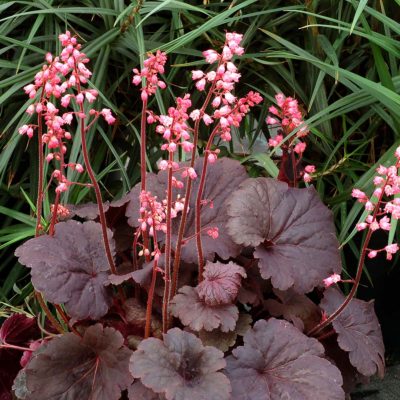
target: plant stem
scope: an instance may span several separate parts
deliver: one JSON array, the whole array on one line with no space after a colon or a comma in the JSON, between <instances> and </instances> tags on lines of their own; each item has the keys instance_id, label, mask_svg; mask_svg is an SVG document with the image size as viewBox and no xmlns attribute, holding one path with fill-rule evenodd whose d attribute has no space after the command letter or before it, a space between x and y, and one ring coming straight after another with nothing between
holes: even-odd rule
<instances>
[{"instance_id":1,"label":"plant stem","mask_svg":"<svg viewBox=\"0 0 400 400\"><path fill-rule=\"evenodd\" d=\"M147 119L146 114L148 103L147 99L142 102L141 126L141 133L140 131L141 139L140 153L141 181L141 191L146 191L146 153L147 147L146 127ZM143 245L146 250L149 246L149 239L147 231L143 231ZM146 262L150 262L150 256L145 256ZM144 213L142 213L141 217L144 218Z\"/></svg>"},{"instance_id":2,"label":"plant stem","mask_svg":"<svg viewBox=\"0 0 400 400\"><path fill-rule=\"evenodd\" d=\"M43 151L43 139L42 137L43 133L43 129L42 110L38 114L38 136L37 134L38 140L38 184L37 193L36 212L37 218L35 232L35 237L39 236L41 228L42 207L43 199L43 192L44 170L43 166L44 162ZM40 104L42 104L44 91L42 86L42 92L40 98Z\"/></svg>"},{"instance_id":3,"label":"plant stem","mask_svg":"<svg viewBox=\"0 0 400 400\"><path fill-rule=\"evenodd\" d=\"M185 200L179 227L177 240L174 257L173 271L172 278L170 300L175 296L177 289L179 274L180 261L181 255L183 238L186 225L187 216L191 193L192 185L192 179L188 176L186 180ZM199 117L195 122L193 134L193 144L194 144L191 156L190 167L193 168L195 161L197 149L200 123L201 119L204 114L214 92L216 81L214 80L201 109Z\"/></svg>"},{"instance_id":4,"label":"plant stem","mask_svg":"<svg viewBox=\"0 0 400 400\"><path fill-rule=\"evenodd\" d=\"M91 165L88 153L86 139L85 118L80 118L80 128L82 147L82 153L84 158L85 166L92 184L95 192L96 200L98 206L99 216L102 232L103 242L106 254L110 269L113 274L117 274L117 271L114 262L108 238L107 229L107 225L104 210L102 197L100 188ZM79 77L77 71L77 67L75 62L74 70L76 77L77 86L77 90L78 94L81 93L81 89ZM82 102L79 106L80 114L85 114Z\"/></svg>"},{"instance_id":5,"label":"plant stem","mask_svg":"<svg viewBox=\"0 0 400 400\"><path fill-rule=\"evenodd\" d=\"M148 295L146 310L145 334L144 337L145 339L149 337L151 332L151 326L152 310L154 298L155 287L157 275L158 262L159 261L155 259L153 264L152 277L152 278L149 290Z\"/></svg>"},{"instance_id":6,"label":"plant stem","mask_svg":"<svg viewBox=\"0 0 400 400\"><path fill-rule=\"evenodd\" d=\"M47 317L55 329L61 334L65 333L64 329L63 328L55 318L50 311L45 302L40 292L35 292L35 295L41 307L45 313Z\"/></svg>"},{"instance_id":7,"label":"plant stem","mask_svg":"<svg viewBox=\"0 0 400 400\"><path fill-rule=\"evenodd\" d=\"M170 296L171 284L170 286L171 264L171 253L172 245L171 247L172 227L171 209L172 207L172 193L173 189L172 184L173 171L172 170L173 154L171 151L169 154L168 182L167 191L166 223L166 232L165 255L165 281L163 301L163 332L166 333L168 329L168 325L169 317L168 312Z\"/></svg>"},{"instance_id":8,"label":"plant stem","mask_svg":"<svg viewBox=\"0 0 400 400\"><path fill-rule=\"evenodd\" d=\"M354 283L348 295L342 304L338 308L335 312L331 314L328 318L316 326L306 333L309 336L313 336L328 326L332 321L336 319L339 315L346 307L354 297L358 288L362 275L364 263L367 252L368 247L373 231L369 228L362 247L360 257L357 268L356 276L354 279ZM382 201L384 190L382 189L373 213L372 218L373 222L375 220L380 208L380 205ZM383 188L387 185L388 178L385 183L382 187Z\"/></svg>"},{"instance_id":9,"label":"plant stem","mask_svg":"<svg viewBox=\"0 0 400 400\"><path fill-rule=\"evenodd\" d=\"M219 125L218 123L214 128L208 140L204 154L202 171L198 190L196 199L195 210L195 232L197 249L198 257L198 281L199 283L203 280L204 262L201 235L201 204L205 183L207 172L208 159L207 155L210 149L214 139L218 131Z\"/></svg>"}]
</instances>

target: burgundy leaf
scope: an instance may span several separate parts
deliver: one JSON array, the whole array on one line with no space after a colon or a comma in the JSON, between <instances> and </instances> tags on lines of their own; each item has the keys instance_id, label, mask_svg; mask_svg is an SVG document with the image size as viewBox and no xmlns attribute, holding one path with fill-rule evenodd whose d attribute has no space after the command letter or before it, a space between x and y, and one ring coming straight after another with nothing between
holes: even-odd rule
<instances>
[{"instance_id":1,"label":"burgundy leaf","mask_svg":"<svg viewBox=\"0 0 400 400\"><path fill-rule=\"evenodd\" d=\"M319 323L321 319L321 312L318 306L314 303L305 295L296 293L292 288L286 291L282 291L275 289L274 292L280 301L273 299L266 300L265 307L272 316L277 317L283 316L286 320L291 321L300 331L308 331Z\"/></svg>"},{"instance_id":2,"label":"burgundy leaf","mask_svg":"<svg viewBox=\"0 0 400 400\"><path fill-rule=\"evenodd\" d=\"M199 296L207 305L213 306L221 304L228 304L235 301L241 284L241 278L246 278L246 273L244 268L232 262L225 264L218 262L214 263L208 262L205 267L203 275L204 279L198 286L197 289Z\"/></svg>"},{"instance_id":3,"label":"burgundy leaf","mask_svg":"<svg viewBox=\"0 0 400 400\"><path fill-rule=\"evenodd\" d=\"M42 347L40 351L36 353L23 371L26 375L25 382L28 393L24 400L50 399L55 400L79 399L98 400L116 400L120 399L122 391L128 388L133 379L129 372L129 359L132 352L123 345L124 340L121 334L112 328L103 328L99 323L85 330L83 339L72 333L56 337Z\"/></svg>"},{"instance_id":4,"label":"burgundy leaf","mask_svg":"<svg viewBox=\"0 0 400 400\"><path fill-rule=\"evenodd\" d=\"M145 339L141 342L136 352L132 355L130 369L135 378L140 378L143 384L157 393L164 393L167 400L203 400L207 399L218 400L229 400L231 388L228 380L225 375L218 371L226 366L222 352L212 347L204 347L199 339L191 333L182 331L176 327L163 335L164 341L154 338Z\"/></svg>"},{"instance_id":5,"label":"burgundy leaf","mask_svg":"<svg viewBox=\"0 0 400 400\"><path fill-rule=\"evenodd\" d=\"M232 400L279 400L286 399L307 400L311 399L326 400L344 400L345 395L341 387L342 379L340 372L333 364L323 358L324 350L321 344L315 339L306 336L288 322L272 318L268 321L262 320L257 321L253 328L244 335L244 345L233 350L233 355L227 358L227 373L232 385Z\"/></svg>"},{"instance_id":6,"label":"burgundy leaf","mask_svg":"<svg viewBox=\"0 0 400 400\"><path fill-rule=\"evenodd\" d=\"M4 321L0 329L0 344L5 343L17 345L23 345L32 340L34 340L40 337L40 332L35 318L28 317L23 314L13 314L8 318Z\"/></svg>"},{"instance_id":7,"label":"burgundy leaf","mask_svg":"<svg viewBox=\"0 0 400 400\"><path fill-rule=\"evenodd\" d=\"M285 290L291 287L299 293L307 293L322 282L324 278L334 273L340 273L341 266L337 240L331 212L320 200L316 191L312 188L304 189L290 188L284 183L268 178L247 179L227 202L227 210L229 217L227 224L228 231L235 242L242 245L255 247L254 257L259 259L259 265L261 276L265 279L271 278L272 285L281 290Z\"/></svg>"},{"instance_id":8,"label":"burgundy leaf","mask_svg":"<svg viewBox=\"0 0 400 400\"><path fill-rule=\"evenodd\" d=\"M349 358L351 363L362 375L371 376L377 373L382 378L384 374L384 347L380 325L376 316L373 303L364 301L357 299L352 299L350 303L344 309L332 323L334 329L338 335L338 343L341 349L349 353ZM331 287L325 291L323 300L320 305L328 315L336 311L346 298L337 288Z\"/></svg>"},{"instance_id":9,"label":"burgundy leaf","mask_svg":"<svg viewBox=\"0 0 400 400\"><path fill-rule=\"evenodd\" d=\"M201 214L202 226L202 240L204 256L206 260L213 260L216 252L223 260L240 254L240 246L236 245L226 231L226 222L227 218L225 202L240 183L247 178L246 170L239 162L228 158L221 158L216 163L208 165L205 188L203 194L203 199L206 204L202 206ZM198 178L193 183L192 192L189 203L189 209L184 236L185 243L182 247L181 259L188 263L197 263L196 241L194 237L195 231L195 203L200 179ZM147 189L161 201L166 198L167 176L166 171L162 171L157 175L149 174L146 183ZM138 209L140 189L140 185L136 185L129 195L131 200L127 207L126 213L129 223L133 226L138 226L139 213ZM176 246L177 236L180 220L179 213L178 217L173 219L172 240L174 246ZM196 160L194 168L200 178L203 164L203 157ZM219 234L218 238L214 239L208 235L207 231L212 228L218 228ZM177 194L184 195L184 190L173 189L173 199ZM176 178L181 180L180 175L176 173ZM160 232L159 237L164 237Z\"/></svg>"},{"instance_id":10,"label":"burgundy leaf","mask_svg":"<svg viewBox=\"0 0 400 400\"><path fill-rule=\"evenodd\" d=\"M105 287L109 272L109 266L104 248L100 224L90 221L83 223L71 220L70 221L57 223L54 236L43 235L26 242L18 248L15 253L19 258L19 263L31 268L32 282L36 290L43 292L47 300L57 304L64 303L68 313L73 317L79 319L91 318L98 319L106 314L112 301L110 288ZM108 231L110 243L113 244L110 231Z\"/></svg>"},{"instance_id":11,"label":"burgundy leaf","mask_svg":"<svg viewBox=\"0 0 400 400\"><path fill-rule=\"evenodd\" d=\"M76 205L69 204L67 207L70 212L69 218L76 216L80 218L90 220L94 220L98 218L99 214L98 207L97 203L90 202L82 204ZM106 213L110 206L110 202L104 202L103 205L104 213L105 211Z\"/></svg>"},{"instance_id":12,"label":"burgundy leaf","mask_svg":"<svg viewBox=\"0 0 400 400\"><path fill-rule=\"evenodd\" d=\"M150 389L146 388L140 381L135 381L131 386L128 391L128 396L129 400L166 400L165 396L162 394L156 393Z\"/></svg>"},{"instance_id":13,"label":"burgundy leaf","mask_svg":"<svg viewBox=\"0 0 400 400\"><path fill-rule=\"evenodd\" d=\"M225 332L221 332L221 330L217 329L210 331L201 330L198 334L201 340L204 345L211 346L215 347L224 352L228 351L236 342L238 336L244 336L246 332L250 329L252 320L250 315L241 313L239 316L237 323L233 331Z\"/></svg>"},{"instance_id":14,"label":"burgundy leaf","mask_svg":"<svg viewBox=\"0 0 400 400\"><path fill-rule=\"evenodd\" d=\"M178 295L175 295L170 304L170 308L171 312L174 316L179 318L184 325L195 331L199 331L203 329L209 331L219 328L223 332L234 331L239 314L237 306L233 304L222 304L214 306L207 305L199 296L195 287L185 286L178 290Z\"/></svg>"}]
</instances>

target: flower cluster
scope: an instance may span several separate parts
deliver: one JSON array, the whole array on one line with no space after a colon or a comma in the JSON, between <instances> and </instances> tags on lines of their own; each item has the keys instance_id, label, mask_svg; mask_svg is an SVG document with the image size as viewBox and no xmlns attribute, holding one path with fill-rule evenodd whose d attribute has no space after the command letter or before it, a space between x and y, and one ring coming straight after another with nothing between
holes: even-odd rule
<instances>
[{"instance_id":1,"label":"flower cluster","mask_svg":"<svg viewBox=\"0 0 400 400\"><path fill-rule=\"evenodd\" d=\"M341 277L339 274L335 273L333 274L327 278L324 279L323 282L326 288L332 285L342 281Z\"/></svg>"},{"instance_id":2,"label":"flower cluster","mask_svg":"<svg viewBox=\"0 0 400 400\"><path fill-rule=\"evenodd\" d=\"M267 116L266 123L269 125L277 126L281 128L283 134L278 135L274 139L270 140L270 146L277 146L283 139L283 137L291 133L295 129L300 128L296 134L297 139L307 136L309 132L308 128L304 123L302 113L299 107L297 100L290 97L285 97L282 93L278 93L275 97L278 108L274 106L269 107L269 113L273 115ZM299 154L303 153L306 147L305 142L298 141L295 146L294 151Z\"/></svg>"},{"instance_id":3,"label":"flower cluster","mask_svg":"<svg viewBox=\"0 0 400 400\"><path fill-rule=\"evenodd\" d=\"M166 216L167 212L166 208L167 204L166 199L161 202L157 201L157 196L153 196L150 191L142 191L139 197L140 203L140 212L141 216L138 220L142 232L149 230L148 231L150 236L154 236L156 230L165 233L167 229L166 222ZM171 218L177 217L178 213L183 210L185 199L178 195L176 200L173 204L171 210Z\"/></svg>"},{"instance_id":4,"label":"flower cluster","mask_svg":"<svg viewBox=\"0 0 400 400\"><path fill-rule=\"evenodd\" d=\"M290 135L296 128L298 130L295 136L290 138L288 144L284 146L287 151L292 151L296 154L298 159L300 160L306 148L306 143L300 139L307 136L309 132L307 125L304 122L303 116L297 100L291 97L287 97L281 93L275 94L276 103L278 107L272 106L269 107L269 111L270 115L266 118L266 122L268 125L276 127L278 131L277 135L269 139L268 143L270 147L276 147L280 146L286 136ZM315 165L307 165L302 173L304 182L309 183L312 179L312 174L316 172Z\"/></svg>"},{"instance_id":5,"label":"flower cluster","mask_svg":"<svg viewBox=\"0 0 400 400\"><path fill-rule=\"evenodd\" d=\"M400 219L400 198L394 196L400 193L400 176L397 174L400 167L400 148L399 146L394 154L397 160L395 165L387 167L381 165L376 169L378 175L373 179L375 188L371 197L368 197L366 193L358 189L353 189L352 196L357 199L360 203L363 203L368 214L363 222L358 223L356 227L359 232L367 228L373 232L379 230L390 231L391 225L389 216L396 220ZM368 258L375 258L380 251L385 251L387 260L391 260L393 255L399 251L399 244L390 244L381 249L368 249ZM384 197L389 200L384 201Z\"/></svg>"},{"instance_id":6,"label":"flower cluster","mask_svg":"<svg viewBox=\"0 0 400 400\"><path fill-rule=\"evenodd\" d=\"M202 109L196 109L191 112L190 116L193 121L202 119L205 124L209 125L216 121L218 122L217 128L222 140L227 141L231 141L231 136L230 131L232 126L238 127L243 118L249 111L250 107L260 103L263 100L259 93L250 91L245 97L239 99L232 93L241 76L238 72L237 68L231 60L236 55L240 56L244 53L244 49L240 45L243 35L235 33L227 33L226 34L226 41L220 54L214 50L207 50L202 53L208 63L212 64L217 63L216 69L206 73L200 70L196 70L192 71L192 79L196 81L196 88L200 91L205 90L207 83L212 85L210 89L212 93L213 97L211 104L215 111L211 116ZM211 161L215 161L217 154L211 153Z\"/></svg>"},{"instance_id":7,"label":"flower cluster","mask_svg":"<svg viewBox=\"0 0 400 400\"><path fill-rule=\"evenodd\" d=\"M39 100L28 106L27 111L28 115L38 114L38 124L27 124L19 128L19 133L32 138L35 131L38 130L42 140L49 150L46 161L54 160L60 163L60 169L53 172L53 177L59 183L55 191L60 192L66 191L70 185L63 171L67 166L81 173L83 169L82 164L65 163L64 158L67 151L66 142L72 138L71 134L65 127L71 125L74 115L81 120L87 117L82 111L72 111L61 113L56 103L58 99L62 107L67 108L73 98L79 106L85 101L92 103L96 100L98 93L95 89L82 89L81 85L85 85L92 74L86 66L89 60L81 50L81 46L68 30L64 34L58 35L63 48L60 56L54 57L48 52L45 58L47 62L35 76L33 83L24 87L25 93L32 99L36 99L39 95ZM108 124L116 122L108 108L101 111L90 110L90 114L97 116L102 115ZM45 129L41 126L44 119Z\"/></svg>"},{"instance_id":8,"label":"flower cluster","mask_svg":"<svg viewBox=\"0 0 400 400\"><path fill-rule=\"evenodd\" d=\"M167 60L166 53L162 52L159 49L154 56L154 54L149 54L149 57L144 61L144 65L143 70L133 69L134 76L133 77L132 83L136 85L136 86L140 84L143 77L145 80L145 86L141 90L141 98L143 102L147 101L148 97L156 93L157 88L166 89L166 83L158 78L158 74L164 74L164 67Z\"/></svg>"}]
</instances>

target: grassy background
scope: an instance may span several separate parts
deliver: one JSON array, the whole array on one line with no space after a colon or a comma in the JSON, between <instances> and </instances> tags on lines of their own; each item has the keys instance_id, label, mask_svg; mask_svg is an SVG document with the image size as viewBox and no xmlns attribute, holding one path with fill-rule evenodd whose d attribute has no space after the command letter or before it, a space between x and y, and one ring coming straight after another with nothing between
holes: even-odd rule
<instances>
[{"instance_id":1,"label":"grassy background","mask_svg":"<svg viewBox=\"0 0 400 400\"><path fill-rule=\"evenodd\" d=\"M18 128L30 119L24 111L29 103L22 89L42 65L45 52L59 52L58 34L68 29L78 36L91 60L93 75L90 85L101 93L96 108L110 107L117 117L118 123L112 128L99 122L90 133L93 165L104 190L104 198L118 198L137 182L139 175L139 124L141 105L138 89L131 85L131 69L139 66L148 51L160 48L169 54L169 63L165 78L169 86L167 90L157 95L150 106L157 112L164 112L177 96L191 90L190 70L204 65L200 51L221 45L226 30L243 33L246 53L239 63L243 81L238 90L242 94L252 89L259 90L266 100L235 133L232 144L225 149L225 153L242 160L252 175L276 176L277 170L274 163L275 156L267 153L266 145L269 135L264 118L276 92L296 97L302 105L311 130L310 143L305 155L308 162L316 164L319 172L315 185L323 200L333 211L339 237L344 249L343 261L345 269L351 272L354 261L358 257L359 239L354 228L362 213L361 205L350 198L351 189L355 187L369 191L375 167L379 164L389 165L393 160L393 151L400 143L400 82L399 69L400 47L400 0L305 0L185 1L175 0L153 1L96 0L72 1L40 0L1 2L0 10L0 302L14 306L22 305L32 292L26 270L17 264L13 255L14 247L34 234L34 221L32 217L37 188L37 160L35 138L29 142L18 134ZM64 197L63 202L78 203L93 200L93 193L88 189L75 185ZM391 279L392 266L381 261L378 267L369 267L370 274L378 276L375 283ZM160 156L156 135L150 135L148 163L150 170ZM80 138L77 133L69 150L70 162L82 162ZM396 227L394 223L388 239L383 237L383 245L397 238ZM69 179L87 182L87 176L74 176L71 171ZM46 196L46 213L52 199ZM6 313L9 308L0 306L0 313ZM375 284L372 276L368 285Z\"/></svg>"}]
</instances>

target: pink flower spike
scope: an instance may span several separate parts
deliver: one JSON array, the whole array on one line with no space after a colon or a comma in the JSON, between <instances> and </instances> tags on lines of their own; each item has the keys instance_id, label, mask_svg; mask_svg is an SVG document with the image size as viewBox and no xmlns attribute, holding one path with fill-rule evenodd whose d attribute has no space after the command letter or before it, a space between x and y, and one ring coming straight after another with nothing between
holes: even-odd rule
<instances>
[{"instance_id":1,"label":"pink flower spike","mask_svg":"<svg viewBox=\"0 0 400 400\"><path fill-rule=\"evenodd\" d=\"M390 220L386 215L379 220L379 225L381 229L385 230L390 231L391 227Z\"/></svg>"},{"instance_id":2,"label":"pink flower spike","mask_svg":"<svg viewBox=\"0 0 400 400\"><path fill-rule=\"evenodd\" d=\"M206 81L204 78L202 80L201 78L198 82L197 81L195 85L196 87L199 91L203 91L205 89Z\"/></svg>"},{"instance_id":3,"label":"pink flower spike","mask_svg":"<svg viewBox=\"0 0 400 400\"><path fill-rule=\"evenodd\" d=\"M161 170L167 170L169 163L168 165L168 161L164 160L161 160L159 164L158 163L158 168Z\"/></svg>"},{"instance_id":4,"label":"pink flower spike","mask_svg":"<svg viewBox=\"0 0 400 400\"><path fill-rule=\"evenodd\" d=\"M204 72L200 70L193 70L192 73L192 78L193 80L197 80L203 78L204 74Z\"/></svg>"},{"instance_id":5,"label":"pink flower spike","mask_svg":"<svg viewBox=\"0 0 400 400\"><path fill-rule=\"evenodd\" d=\"M386 175L387 171L387 168L381 165L376 169L376 170L378 174L382 175Z\"/></svg>"},{"instance_id":6,"label":"pink flower spike","mask_svg":"<svg viewBox=\"0 0 400 400\"><path fill-rule=\"evenodd\" d=\"M376 250L372 250L368 253L367 257L371 259L376 257L378 253Z\"/></svg>"},{"instance_id":7,"label":"pink flower spike","mask_svg":"<svg viewBox=\"0 0 400 400\"><path fill-rule=\"evenodd\" d=\"M315 165L308 165L305 167L305 171L308 173L314 173L316 172L316 168Z\"/></svg>"},{"instance_id":8,"label":"pink flower spike","mask_svg":"<svg viewBox=\"0 0 400 400\"><path fill-rule=\"evenodd\" d=\"M395 156L399 161L400 159L400 145L399 147L397 147L395 152Z\"/></svg>"},{"instance_id":9,"label":"pink flower spike","mask_svg":"<svg viewBox=\"0 0 400 400\"><path fill-rule=\"evenodd\" d=\"M356 227L357 231L361 231L365 229L366 227L367 229L368 224L365 222L363 222L356 225Z\"/></svg>"},{"instance_id":10,"label":"pink flower spike","mask_svg":"<svg viewBox=\"0 0 400 400\"><path fill-rule=\"evenodd\" d=\"M313 180L312 179L311 175L306 172L306 174L305 172L303 176L303 180L305 183L309 183Z\"/></svg>"},{"instance_id":11,"label":"pink flower spike","mask_svg":"<svg viewBox=\"0 0 400 400\"><path fill-rule=\"evenodd\" d=\"M372 211L374 210L374 206L372 202L371 201L367 201L365 204L365 209L368 211Z\"/></svg>"},{"instance_id":12,"label":"pink flower spike","mask_svg":"<svg viewBox=\"0 0 400 400\"><path fill-rule=\"evenodd\" d=\"M142 79L140 75L134 75L133 80L132 78L132 83L137 86L138 85L140 84Z\"/></svg>"},{"instance_id":13,"label":"pink flower spike","mask_svg":"<svg viewBox=\"0 0 400 400\"><path fill-rule=\"evenodd\" d=\"M81 164L77 164L75 165L75 169L78 173L82 173L84 170L83 166Z\"/></svg>"},{"instance_id":14,"label":"pink flower spike","mask_svg":"<svg viewBox=\"0 0 400 400\"><path fill-rule=\"evenodd\" d=\"M147 101L148 97L148 95L145 89L144 88L141 92L141 99L143 102Z\"/></svg>"},{"instance_id":15,"label":"pink flower spike","mask_svg":"<svg viewBox=\"0 0 400 400\"><path fill-rule=\"evenodd\" d=\"M212 64L217 61L219 56L217 52L214 50L207 50L202 53L206 60L209 64Z\"/></svg>"},{"instance_id":16,"label":"pink flower spike","mask_svg":"<svg viewBox=\"0 0 400 400\"><path fill-rule=\"evenodd\" d=\"M183 141L181 144L182 147L185 152L191 152L194 146L194 144L190 142L186 141Z\"/></svg>"},{"instance_id":17,"label":"pink flower spike","mask_svg":"<svg viewBox=\"0 0 400 400\"><path fill-rule=\"evenodd\" d=\"M279 120L270 116L269 115L266 119L266 123L269 125L275 125L279 124Z\"/></svg>"},{"instance_id":18,"label":"pink flower spike","mask_svg":"<svg viewBox=\"0 0 400 400\"><path fill-rule=\"evenodd\" d=\"M215 227L207 230L207 235L214 239L217 239L219 235L219 232L218 227Z\"/></svg>"},{"instance_id":19,"label":"pink flower spike","mask_svg":"<svg viewBox=\"0 0 400 400\"><path fill-rule=\"evenodd\" d=\"M296 144L294 148L294 152L298 154L302 154L305 151L306 147L306 143L304 142L300 142Z\"/></svg>"},{"instance_id":20,"label":"pink flower spike","mask_svg":"<svg viewBox=\"0 0 400 400\"><path fill-rule=\"evenodd\" d=\"M367 198L366 194L362 191L358 189L353 189L352 192L351 196L360 200L367 200Z\"/></svg>"},{"instance_id":21,"label":"pink flower spike","mask_svg":"<svg viewBox=\"0 0 400 400\"><path fill-rule=\"evenodd\" d=\"M341 277L340 275L335 273L336 274L334 274L323 280L325 287L328 287L332 285L341 281Z\"/></svg>"},{"instance_id":22,"label":"pink flower spike","mask_svg":"<svg viewBox=\"0 0 400 400\"><path fill-rule=\"evenodd\" d=\"M197 178L197 174L194 169L195 168L190 167L191 168L188 168L187 172L189 177L191 178L189 179L195 180Z\"/></svg>"},{"instance_id":23,"label":"pink flower spike","mask_svg":"<svg viewBox=\"0 0 400 400\"><path fill-rule=\"evenodd\" d=\"M207 126L213 123L213 119L207 114L204 114L202 118L204 123L206 124L204 125L208 125Z\"/></svg>"},{"instance_id":24,"label":"pink flower spike","mask_svg":"<svg viewBox=\"0 0 400 400\"><path fill-rule=\"evenodd\" d=\"M32 103L27 109L26 111L29 115L33 115L33 114L35 111L35 107Z\"/></svg>"},{"instance_id":25,"label":"pink flower spike","mask_svg":"<svg viewBox=\"0 0 400 400\"><path fill-rule=\"evenodd\" d=\"M386 259L388 260L392 260L392 255L399 251L399 246L396 244L390 244L392 245L388 245L385 247L386 255Z\"/></svg>"}]
</instances>

